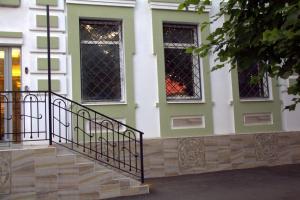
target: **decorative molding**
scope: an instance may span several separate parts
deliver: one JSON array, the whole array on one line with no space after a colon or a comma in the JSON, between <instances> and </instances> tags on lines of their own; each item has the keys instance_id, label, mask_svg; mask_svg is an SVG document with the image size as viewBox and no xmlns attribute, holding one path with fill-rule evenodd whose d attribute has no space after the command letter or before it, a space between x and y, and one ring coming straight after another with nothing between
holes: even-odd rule
<instances>
[{"instance_id":1,"label":"decorative molding","mask_svg":"<svg viewBox=\"0 0 300 200\"><path fill-rule=\"evenodd\" d=\"M153 9L171 10L178 10L178 6L181 4L177 3L170 3L154 2L150 2L150 8ZM188 11L194 12L196 10L196 6L189 6L188 9ZM210 12L211 8L211 6L205 6L205 10L204 11L206 12Z\"/></svg>"},{"instance_id":2,"label":"decorative molding","mask_svg":"<svg viewBox=\"0 0 300 200\"><path fill-rule=\"evenodd\" d=\"M135 7L136 3L134 0L66 0L66 3L69 4L76 4L89 5L93 5L110 6L127 7Z\"/></svg>"}]
</instances>

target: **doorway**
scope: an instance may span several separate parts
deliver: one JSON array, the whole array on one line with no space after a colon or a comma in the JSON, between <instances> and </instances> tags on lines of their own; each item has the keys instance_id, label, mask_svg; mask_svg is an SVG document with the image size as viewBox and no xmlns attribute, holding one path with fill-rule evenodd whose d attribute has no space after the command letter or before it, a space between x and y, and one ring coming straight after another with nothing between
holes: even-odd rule
<instances>
[{"instance_id":1,"label":"doorway","mask_svg":"<svg viewBox=\"0 0 300 200\"><path fill-rule=\"evenodd\" d=\"M1 90L0 99L0 141L8 141L21 142L21 107L20 100L22 95L20 94L21 88L21 49L17 47L0 47L0 92Z\"/></svg>"}]
</instances>

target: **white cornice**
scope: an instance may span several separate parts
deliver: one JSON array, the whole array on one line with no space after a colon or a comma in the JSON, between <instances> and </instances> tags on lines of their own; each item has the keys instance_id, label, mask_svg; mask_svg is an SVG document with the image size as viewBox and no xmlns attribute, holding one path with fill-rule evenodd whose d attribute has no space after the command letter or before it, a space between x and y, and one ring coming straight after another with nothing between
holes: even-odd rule
<instances>
[{"instance_id":1,"label":"white cornice","mask_svg":"<svg viewBox=\"0 0 300 200\"><path fill-rule=\"evenodd\" d=\"M153 9L171 10L178 10L178 6L181 4L177 3L170 3L154 2L150 2L150 8ZM197 6L189 6L188 9L188 11L195 11L196 7ZM205 10L203 11L208 12L211 10L211 6L209 5L210 6L205 6Z\"/></svg>"},{"instance_id":2,"label":"white cornice","mask_svg":"<svg viewBox=\"0 0 300 200\"><path fill-rule=\"evenodd\" d=\"M96 5L109 6L126 7L135 7L136 1L134 0L66 0L66 3L69 4L75 4L92 5Z\"/></svg>"}]
</instances>

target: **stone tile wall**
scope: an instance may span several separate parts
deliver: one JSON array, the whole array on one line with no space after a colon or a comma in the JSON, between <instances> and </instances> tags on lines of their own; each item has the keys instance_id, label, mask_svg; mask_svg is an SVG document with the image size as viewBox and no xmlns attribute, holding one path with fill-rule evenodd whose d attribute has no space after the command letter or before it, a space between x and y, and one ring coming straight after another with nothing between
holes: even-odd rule
<instances>
[{"instance_id":1,"label":"stone tile wall","mask_svg":"<svg viewBox=\"0 0 300 200\"><path fill-rule=\"evenodd\" d=\"M212 136L178 138L152 139L144 141L144 156L145 178L172 176L187 174L211 172L216 171L237 169L250 168L262 166L269 166L300 163L300 132L284 132L280 133L266 133Z\"/></svg>"}]
</instances>

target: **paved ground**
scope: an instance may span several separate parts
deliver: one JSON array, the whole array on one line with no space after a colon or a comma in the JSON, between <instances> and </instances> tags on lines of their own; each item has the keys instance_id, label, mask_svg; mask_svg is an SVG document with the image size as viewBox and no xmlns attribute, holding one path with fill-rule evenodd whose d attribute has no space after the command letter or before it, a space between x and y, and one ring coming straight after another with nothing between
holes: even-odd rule
<instances>
[{"instance_id":1,"label":"paved ground","mask_svg":"<svg viewBox=\"0 0 300 200\"><path fill-rule=\"evenodd\" d=\"M269 168L261 168L220 172L195 175L190 175L167 178L147 179L146 183L150 184L150 195L142 196L117 198L113 200L300 200L300 165L287 165L285 166L281 166Z\"/></svg>"}]
</instances>

